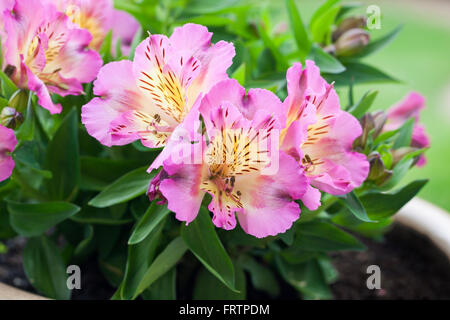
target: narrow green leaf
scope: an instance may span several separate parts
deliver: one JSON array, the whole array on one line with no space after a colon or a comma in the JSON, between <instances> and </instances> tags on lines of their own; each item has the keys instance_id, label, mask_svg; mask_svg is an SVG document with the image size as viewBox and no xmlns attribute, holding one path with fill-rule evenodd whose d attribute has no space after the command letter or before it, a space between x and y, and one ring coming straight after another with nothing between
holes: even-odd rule
<instances>
[{"instance_id":1,"label":"narrow green leaf","mask_svg":"<svg viewBox=\"0 0 450 320\"><path fill-rule=\"evenodd\" d=\"M146 238L148 234L152 232L155 227L167 216L170 211L166 205L159 205L155 202L158 202L154 200L144 215L139 221L128 241L130 245L139 243L145 238Z\"/></svg>"},{"instance_id":2,"label":"narrow green leaf","mask_svg":"<svg viewBox=\"0 0 450 320\"><path fill-rule=\"evenodd\" d=\"M365 222L373 222L368 216L366 210L361 202L353 191L341 197L340 196L341 201L354 216L358 219Z\"/></svg>"},{"instance_id":3,"label":"narrow green leaf","mask_svg":"<svg viewBox=\"0 0 450 320\"><path fill-rule=\"evenodd\" d=\"M12 81L4 72L0 70L0 80L1 88L5 95L8 100L18 89L17 87Z\"/></svg>"},{"instance_id":4,"label":"narrow green leaf","mask_svg":"<svg viewBox=\"0 0 450 320\"><path fill-rule=\"evenodd\" d=\"M411 142L413 130L415 122L415 118L411 118L403 124L402 127L400 127L398 136L395 141L393 147L394 149L398 149L402 147L407 147L411 145Z\"/></svg>"},{"instance_id":5,"label":"narrow green leaf","mask_svg":"<svg viewBox=\"0 0 450 320\"><path fill-rule=\"evenodd\" d=\"M144 291L141 295L144 300L176 300L176 268L172 268L172 269L155 281L149 289Z\"/></svg>"},{"instance_id":6,"label":"narrow green leaf","mask_svg":"<svg viewBox=\"0 0 450 320\"><path fill-rule=\"evenodd\" d=\"M210 272L232 290L236 290L234 284L234 280L235 278L233 265L216 232L208 211L204 208L201 208L195 220L189 224L189 226L182 225L181 235L184 240L191 251Z\"/></svg>"},{"instance_id":7,"label":"narrow green leaf","mask_svg":"<svg viewBox=\"0 0 450 320\"><path fill-rule=\"evenodd\" d=\"M194 300L245 300L246 296L246 282L245 275L241 268L237 266L236 271L236 288L239 292L232 291L209 272L206 269L202 268L198 274L196 280L194 288L193 297Z\"/></svg>"},{"instance_id":8,"label":"narrow green leaf","mask_svg":"<svg viewBox=\"0 0 450 320\"><path fill-rule=\"evenodd\" d=\"M40 235L53 226L74 215L81 209L77 206L66 202L54 202L30 204L8 201L7 207L10 214L10 222L15 231L21 235L27 237Z\"/></svg>"},{"instance_id":9,"label":"narrow green leaf","mask_svg":"<svg viewBox=\"0 0 450 320\"><path fill-rule=\"evenodd\" d=\"M279 256L276 259L277 266L282 276L288 283L302 294L304 299L331 299L332 295L320 266L317 261L314 259L301 264L290 264L286 262Z\"/></svg>"},{"instance_id":10,"label":"narrow green leaf","mask_svg":"<svg viewBox=\"0 0 450 320\"><path fill-rule=\"evenodd\" d=\"M377 68L364 64L352 62L344 63L346 71L338 74L332 75L326 75L326 79L329 81L335 81L336 86L348 86L352 81L356 84L393 82L395 83L400 81L377 69Z\"/></svg>"},{"instance_id":11,"label":"narrow green leaf","mask_svg":"<svg viewBox=\"0 0 450 320\"><path fill-rule=\"evenodd\" d=\"M245 85L246 77L246 67L245 63L243 63L234 71L231 77L232 78L238 81L241 86L243 86Z\"/></svg>"},{"instance_id":12,"label":"narrow green leaf","mask_svg":"<svg viewBox=\"0 0 450 320\"><path fill-rule=\"evenodd\" d=\"M142 292L146 289L162 276L176 265L187 250L187 246L181 237L177 237L159 254L150 266L144 276L138 287L136 295L133 297L135 298Z\"/></svg>"},{"instance_id":13,"label":"narrow green leaf","mask_svg":"<svg viewBox=\"0 0 450 320\"><path fill-rule=\"evenodd\" d=\"M129 201L145 193L152 178L154 177L155 173L147 174L147 167L142 167L126 174L115 181L107 187L89 202L89 205L100 208L108 207L117 204Z\"/></svg>"},{"instance_id":14,"label":"narrow green leaf","mask_svg":"<svg viewBox=\"0 0 450 320\"><path fill-rule=\"evenodd\" d=\"M298 10L295 4L294 0L285 0L287 10L290 22L292 32L293 32L295 40L296 41L300 56L300 60L303 61L310 51L312 44L306 29L304 25Z\"/></svg>"},{"instance_id":15,"label":"narrow green leaf","mask_svg":"<svg viewBox=\"0 0 450 320\"><path fill-rule=\"evenodd\" d=\"M380 50L391 43L397 37L400 32L403 26L399 26L386 35L374 41L372 41L360 52L352 57L352 59L355 58L361 58L367 56L376 52Z\"/></svg>"},{"instance_id":16,"label":"narrow green leaf","mask_svg":"<svg viewBox=\"0 0 450 320\"><path fill-rule=\"evenodd\" d=\"M328 44L332 26L334 24L336 16L337 16L340 10L340 6L336 6L334 5L340 1L338 0L328 0L317 10L310 23L310 28L312 36L313 41L317 43L321 43Z\"/></svg>"},{"instance_id":17,"label":"narrow green leaf","mask_svg":"<svg viewBox=\"0 0 450 320\"><path fill-rule=\"evenodd\" d=\"M164 225L160 220L160 223L156 225L152 232L148 234L146 238L138 244L128 246L128 256L124 279L121 285L121 299L131 299L138 294L137 290L155 256L157 247L159 243Z\"/></svg>"},{"instance_id":18,"label":"narrow green leaf","mask_svg":"<svg viewBox=\"0 0 450 320\"><path fill-rule=\"evenodd\" d=\"M284 251L289 254L295 254L300 251L321 251L325 252L329 251L348 250L361 250L366 249L364 245L351 235L325 220L318 219L302 224L297 228L297 236L292 246Z\"/></svg>"},{"instance_id":19,"label":"narrow green leaf","mask_svg":"<svg viewBox=\"0 0 450 320\"><path fill-rule=\"evenodd\" d=\"M307 59L314 60L317 66L319 67L321 72L325 73L336 74L344 72L346 69L341 63L341 62L331 55L327 53L320 47L314 44L311 49L311 51L308 55Z\"/></svg>"},{"instance_id":20,"label":"narrow green leaf","mask_svg":"<svg viewBox=\"0 0 450 320\"><path fill-rule=\"evenodd\" d=\"M393 215L397 212L408 202L424 187L428 180L416 180L397 191L392 193L367 193L359 198L366 208L368 216L372 219L379 220L387 218Z\"/></svg>"},{"instance_id":21,"label":"narrow green leaf","mask_svg":"<svg viewBox=\"0 0 450 320\"><path fill-rule=\"evenodd\" d=\"M369 91L365 93L361 99L355 104L348 109L347 111L357 118L360 118L369 110L378 94L378 91L373 91L369 90Z\"/></svg>"},{"instance_id":22,"label":"narrow green leaf","mask_svg":"<svg viewBox=\"0 0 450 320\"><path fill-rule=\"evenodd\" d=\"M70 297L71 293L67 286L67 278L66 267L56 245L49 239L43 236L43 237L29 239L23 253L24 269L28 279L35 288L45 296L53 299L68 300Z\"/></svg>"},{"instance_id":23,"label":"narrow green leaf","mask_svg":"<svg viewBox=\"0 0 450 320\"><path fill-rule=\"evenodd\" d=\"M74 197L78 190L80 181L80 163L79 152L78 129L78 115L75 107L65 117L50 143L48 147L46 161L46 168L51 171L53 175L51 179L47 180L47 187L50 197L55 200L69 200Z\"/></svg>"},{"instance_id":24,"label":"narrow green leaf","mask_svg":"<svg viewBox=\"0 0 450 320\"><path fill-rule=\"evenodd\" d=\"M245 270L249 273L252 284L255 289L265 291L273 297L277 297L280 293L280 286L271 269L258 262L250 256L246 255L241 255L239 261L239 265Z\"/></svg>"},{"instance_id":25,"label":"narrow green leaf","mask_svg":"<svg viewBox=\"0 0 450 320\"><path fill-rule=\"evenodd\" d=\"M262 26L261 24L258 24L257 29L258 27L258 32L264 44L270 51L274 57L277 62L278 68L279 70L285 69L289 66L285 58L282 54L279 49L269 36L266 31Z\"/></svg>"}]
</instances>

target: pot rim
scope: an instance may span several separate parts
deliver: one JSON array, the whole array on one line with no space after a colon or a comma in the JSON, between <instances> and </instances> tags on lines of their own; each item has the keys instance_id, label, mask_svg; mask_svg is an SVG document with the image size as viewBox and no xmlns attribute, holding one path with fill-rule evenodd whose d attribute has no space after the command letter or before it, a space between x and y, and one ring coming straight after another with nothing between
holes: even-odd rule
<instances>
[{"instance_id":1,"label":"pot rim","mask_svg":"<svg viewBox=\"0 0 450 320\"><path fill-rule=\"evenodd\" d=\"M425 200L416 197L410 201L398 212L394 216L394 221L404 225L420 233L430 239L436 247L438 247L447 257L450 261L450 213L439 207Z\"/></svg>"}]
</instances>

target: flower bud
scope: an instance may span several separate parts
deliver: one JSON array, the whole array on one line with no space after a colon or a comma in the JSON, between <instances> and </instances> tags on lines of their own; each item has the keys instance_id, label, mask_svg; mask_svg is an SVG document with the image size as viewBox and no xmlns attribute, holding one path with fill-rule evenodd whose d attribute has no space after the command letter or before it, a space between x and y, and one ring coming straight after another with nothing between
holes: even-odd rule
<instances>
[{"instance_id":1,"label":"flower bud","mask_svg":"<svg viewBox=\"0 0 450 320\"><path fill-rule=\"evenodd\" d=\"M366 30L354 28L347 31L339 37L335 44L336 52L336 56L350 56L354 55L358 53L365 47L366 47L370 40L370 35Z\"/></svg>"},{"instance_id":2,"label":"flower bud","mask_svg":"<svg viewBox=\"0 0 450 320\"><path fill-rule=\"evenodd\" d=\"M369 180L376 180L380 178L384 175L385 171L385 167L383 162L381 159L380 155L378 153L374 153L370 155L369 154L368 158L370 166L370 169L368 177Z\"/></svg>"},{"instance_id":3,"label":"flower bud","mask_svg":"<svg viewBox=\"0 0 450 320\"><path fill-rule=\"evenodd\" d=\"M360 123L363 130L363 131L360 137L356 139L354 143L354 147L361 147L361 149L363 149L367 142L368 137L371 130L375 128L375 122L373 116L369 113L367 113L361 118Z\"/></svg>"},{"instance_id":4,"label":"flower bud","mask_svg":"<svg viewBox=\"0 0 450 320\"><path fill-rule=\"evenodd\" d=\"M26 110L28 102L28 94L25 90L21 89L19 89L12 95L8 103L10 107L15 109L19 112L23 112Z\"/></svg>"},{"instance_id":5,"label":"flower bud","mask_svg":"<svg viewBox=\"0 0 450 320\"><path fill-rule=\"evenodd\" d=\"M388 116L387 116L386 112L382 111L379 111L373 114L374 126L374 132L373 137L375 138L379 136L379 135L382 131L387 121Z\"/></svg>"},{"instance_id":6,"label":"flower bud","mask_svg":"<svg viewBox=\"0 0 450 320\"><path fill-rule=\"evenodd\" d=\"M392 150L393 164L394 166L407 155L416 151L420 149L412 147L403 147L401 148Z\"/></svg>"},{"instance_id":7,"label":"flower bud","mask_svg":"<svg viewBox=\"0 0 450 320\"><path fill-rule=\"evenodd\" d=\"M6 127L14 130L16 127L23 123L24 119L22 114L15 109L10 107L4 107L0 115L0 124Z\"/></svg>"},{"instance_id":8,"label":"flower bud","mask_svg":"<svg viewBox=\"0 0 450 320\"><path fill-rule=\"evenodd\" d=\"M383 173L379 178L374 181L375 184L379 186L382 186L388 182L391 178L393 174L392 170L389 170L385 169Z\"/></svg>"},{"instance_id":9,"label":"flower bud","mask_svg":"<svg viewBox=\"0 0 450 320\"><path fill-rule=\"evenodd\" d=\"M362 29L366 26L367 22L366 18L362 16L352 16L354 17L349 17L343 20L332 34L332 41L334 42L343 34L347 31L351 29L356 29L354 28Z\"/></svg>"}]
</instances>

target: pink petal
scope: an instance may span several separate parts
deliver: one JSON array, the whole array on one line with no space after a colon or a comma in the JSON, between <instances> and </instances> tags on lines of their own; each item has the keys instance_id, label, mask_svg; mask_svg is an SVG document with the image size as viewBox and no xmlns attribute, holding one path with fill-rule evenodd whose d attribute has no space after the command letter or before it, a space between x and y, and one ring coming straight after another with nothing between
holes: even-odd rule
<instances>
[{"instance_id":1,"label":"pink petal","mask_svg":"<svg viewBox=\"0 0 450 320\"><path fill-rule=\"evenodd\" d=\"M139 29L140 25L139 23L133 16L126 12L117 10L113 10L112 17L113 25L112 23L113 37L113 43L115 44L120 37L122 54L128 56L130 52L130 47L135 36Z\"/></svg>"},{"instance_id":2,"label":"pink petal","mask_svg":"<svg viewBox=\"0 0 450 320\"><path fill-rule=\"evenodd\" d=\"M4 127L0 125L0 181L6 180L11 174L14 168L14 162L12 158L8 153L13 151L17 144L17 140L14 134L14 131L8 128Z\"/></svg>"},{"instance_id":3,"label":"pink petal","mask_svg":"<svg viewBox=\"0 0 450 320\"><path fill-rule=\"evenodd\" d=\"M86 127L88 133L107 146L118 145L122 145L138 139L135 133L133 133L120 139L113 139L111 128L112 122L120 116L124 112L131 110L139 110L144 109L145 99L137 88L132 70L132 61L121 61L107 64L100 71L97 79L94 83L94 94L101 97L95 98L82 108L82 122Z\"/></svg>"},{"instance_id":4,"label":"pink petal","mask_svg":"<svg viewBox=\"0 0 450 320\"><path fill-rule=\"evenodd\" d=\"M273 236L288 230L299 217L300 213L300 206L294 201L299 199L307 192L308 181L303 172L294 159L280 152L279 167L277 174L270 176L263 175L253 178L244 177L236 179L236 188L242 192L242 197L241 201L245 208L241 211L237 212L239 222L245 232L257 237Z\"/></svg>"}]
</instances>

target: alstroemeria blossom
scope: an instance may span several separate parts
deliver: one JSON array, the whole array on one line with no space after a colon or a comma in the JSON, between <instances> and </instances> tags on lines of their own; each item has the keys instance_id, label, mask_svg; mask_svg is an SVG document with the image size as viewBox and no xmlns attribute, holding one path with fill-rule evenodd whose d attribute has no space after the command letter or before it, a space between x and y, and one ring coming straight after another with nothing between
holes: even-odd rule
<instances>
[{"instance_id":1,"label":"alstroemeria blossom","mask_svg":"<svg viewBox=\"0 0 450 320\"><path fill-rule=\"evenodd\" d=\"M94 93L98 96L82 108L82 121L91 135L107 146L127 144L140 139L144 145L151 148L164 146L173 131L182 122L194 105L217 82L227 78L226 71L231 64L235 53L233 44L223 41L211 45L212 34L203 25L187 24L182 27L176 28L170 38L163 35L151 35L137 47L133 63L129 61L112 62L102 68L94 85Z\"/></svg>"},{"instance_id":2,"label":"alstroemeria blossom","mask_svg":"<svg viewBox=\"0 0 450 320\"><path fill-rule=\"evenodd\" d=\"M0 125L0 181L6 180L11 174L14 168L14 161L10 154L15 148L17 144L17 141L13 130L7 128Z\"/></svg>"},{"instance_id":3,"label":"alstroemeria blossom","mask_svg":"<svg viewBox=\"0 0 450 320\"><path fill-rule=\"evenodd\" d=\"M388 119L383 129L385 131L389 131L399 129L409 118L414 118L415 122L413 129L411 144L411 147L418 148L426 148L430 146L430 140L423 125L419 123L420 117L420 113L425 107L425 98L417 92L410 92L404 99L395 105L388 110ZM426 159L424 155L420 155L417 166L422 166L426 164Z\"/></svg>"},{"instance_id":4,"label":"alstroemeria blossom","mask_svg":"<svg viewBox=\"0 0 450 320\"><path fill-rule=\"evenodd\" d=\"M112 30L112 35L113 45L120 38L121 41L122 53L128 55L130 50L130 46L135 35L139 28L139 24L135 18L126 12L114 9L113 0L49 0L57 5L58 9L68 15L72 22L89 31L93 37L90 43L90 47L96 50L99 50L105 38L110 30Z\"/></svg>"},{"instance_id":5,"label":"alstroemeria blossom","mask_svg":"<svg viewBox=\"0 0 450 320\"><path fill-rule=\"evenodd\" d=\"M93 80L102 64L102 60L97 52L87 49L92 37L89 32L74 25L64 13L58 12L53 4L36 0L16 0L13 9L3 11L2 16L4 20L6 37L5 43L5 63L12 72L11 78L20 88L28 88L36 93L39 99L39 104L53 113L61 112L62 107L53 103L50 94L55 93L62 96L69 95L77 95L83 93L82 83L86 83Z\"/></svg>"},{"instance_id":6,"label":"alstroemeria blossom","mask_svg":"<svg viewBox=\"0 0 450 320\"><path fill-rule=\"evenodd\" d=\"M186 142L187 149L180 161L174 161L174 156L165 158L162 170L150 185L149 194L151 200L158 194L168 202L168 208L176 213L176 218L187 223L194 221L204 196L207 192L213 197L208 207L213 214L213 221L216 226L228 230L233 229L236 225L236 214L243 231L257 237L264 237L285 232L300 216L300 206L294 201L301 198L306 191L307 180L300 165L292 158L279 150L279 113L282 105L278 98L268 90L252 89L248 93L234 80L226 80L217 84L202 100L199 109L206 127L206 132L197 143ZM195 153L201 148L201 161L195 161Z\"/></svg>"},{"instance_id":7,"label":"alstroemeria blossom","mask_svg":"<svg viewBox=\"0 0 450 320\"><path fill-rule=\"evenodd\" d=\"M352 145L354 140L361 135L362 129L357 119L340 108L339 98L332 85L328 84L320 75L320 71L313 61L306 61L306 68L302 68L301 64L297 63L287 71L287 78L288 96L284 103L287 116L286 128L281 135L282 149L295 158L304 166L305 172L310 180L313 187L334 195L343 195L360 186L367 177L369 170L369 164L365 155L352 151ZM303 200L309 209L316 209L320 204L320 193L311 187Z\"/></svg>"}]
</instances>

